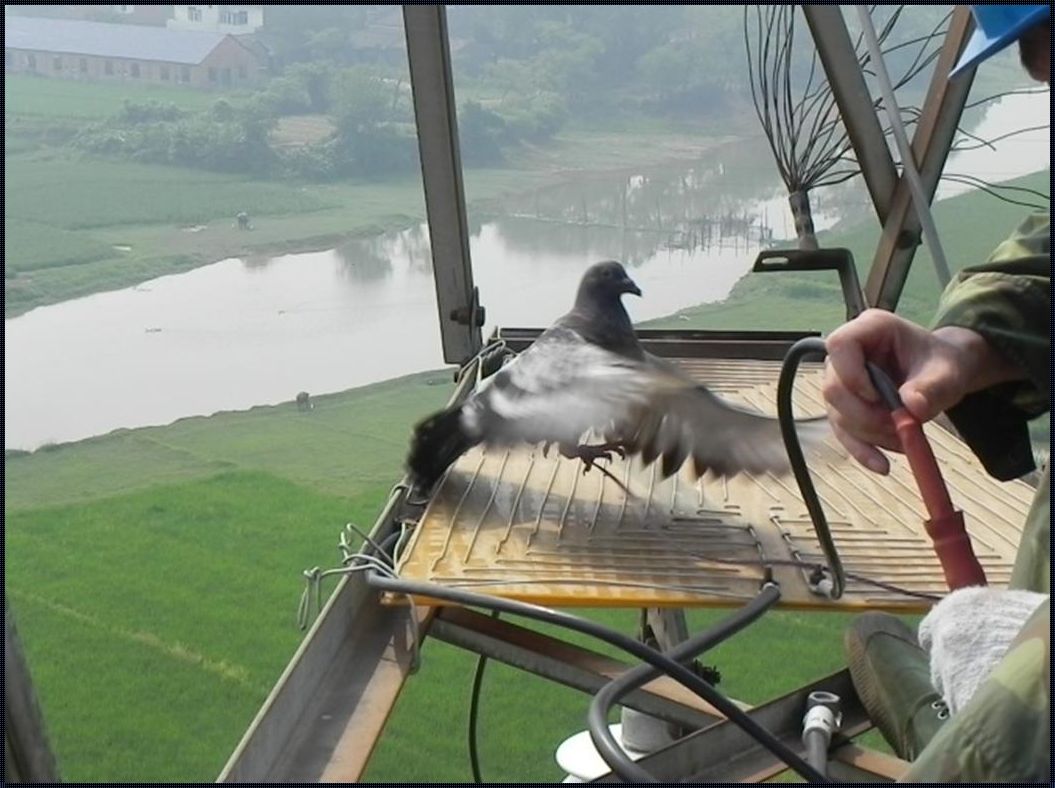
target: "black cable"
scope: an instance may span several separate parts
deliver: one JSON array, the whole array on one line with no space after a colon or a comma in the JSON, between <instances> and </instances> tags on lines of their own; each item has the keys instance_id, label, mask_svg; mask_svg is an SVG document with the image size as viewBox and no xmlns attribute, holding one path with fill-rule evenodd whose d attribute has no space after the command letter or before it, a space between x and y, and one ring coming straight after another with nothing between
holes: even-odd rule
<instances>
[{"instance_id":1,"label":"black cable","mask_svg":"<svg viewBox=\"0 0 1055 788\"><path fill-rule=\"evenodd\" d=\"M477 661L470 693L470 701L468 715L467 735L470 766L474 783L483 783L479 764L478 741L477 729L479 706L483 677L488 660L485 655L480 654ZM492 618L498 618L500 614L496 611L492 611Z\"/></svg>"},{"instance_id":2,"label":"black cable","mask_svg":"<svg viewBox=\"0 0 1055 788\"><path fill-rule=\"evenodd\" d=\"M828 523L811 478L797 434L791 404L791 394L795 375L800 361L807 355L819 355L823 358L826 354L826 347L823 338L808 337L795 342L787 352L778 378L777 395L777 408L779 424L789 458L790 465L832 574L832 584L831 599L840 599L845 587L845 573L831 534Z\"/></svg>"},{"instance_id":3,"label":"black cable","mask_svg":"<svg viewBox=\"0 0 1055 788\"><path fill-rule=\"evenodd\" d=\"M786 566L823 572L826 568L822 562L794 559L763 558L755 559L733 559L723 558L711 555L703 555L690 552L689 555L696 558L726 565L745 566L759 566L767 568L778 566ZM913 591L897 585L858 573L844 570L846 578L906 596L935 601L942 600L942 596L926 592Z\"/></svg>"},{"instance_id":4,"label":"black cable","mask_svg":"<svg viewBox=\"0 0 1055 788\"><path fill-rule=\"evenodd\" d=\"M614 772L628 782L654 782L655 778L626 755L608 728L608 715L610 710L622 697L661 675L660 671L650 665L641 665L630 670L606 685L596 694L589 707L587 722L591 738L597 751ZM714 626L668 651L664 656L679 663L694 658L723 641L756 620L780 599L780 588L774 584L767 584L753 600ZM800 773L812 782L826 780L810 768L811 774ZM741 725L752 736L752 731Z\"/></svg>"},{"instance_id":5,"label":"black cable","mask_svg":"<svg viewBox=\"0 0 1055 788\"><path fill-rule=\"evenodd\" d=\"M570 629L606 642L653 666L708 702L727 718L746 732L783 762L811 782L828 783L794 751L761 726L735 704L688 668L626 635L593 622L564 612L514 600L489 596L430 583L384 577L368 569L365 573L368 584L377 589L401 594L445 600L462 606L475 607L516 615Z\"/></svg>"}]
</instances>

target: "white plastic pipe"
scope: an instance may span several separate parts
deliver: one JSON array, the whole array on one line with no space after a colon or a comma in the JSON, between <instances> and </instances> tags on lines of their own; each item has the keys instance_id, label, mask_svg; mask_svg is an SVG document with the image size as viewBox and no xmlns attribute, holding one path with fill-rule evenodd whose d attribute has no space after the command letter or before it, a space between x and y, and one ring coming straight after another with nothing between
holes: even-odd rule
<instances>
[{"instance_id":1,"label":"white plastic pipe","mask_svg":"<svg viewBox=\"0 0 1055 788\"><path fill-rule=\"evenodd\" d=\"M949 282L951 277L947 262L936 229L928 200L925 195L919 173L894 94L893 89L870 13L867 5L857 5L856 9L871 58L875 66L876 74L902 161L903 172L908 181L925 240L930 251L938 279L943 289Z\"/></svg>"}]
</instances>

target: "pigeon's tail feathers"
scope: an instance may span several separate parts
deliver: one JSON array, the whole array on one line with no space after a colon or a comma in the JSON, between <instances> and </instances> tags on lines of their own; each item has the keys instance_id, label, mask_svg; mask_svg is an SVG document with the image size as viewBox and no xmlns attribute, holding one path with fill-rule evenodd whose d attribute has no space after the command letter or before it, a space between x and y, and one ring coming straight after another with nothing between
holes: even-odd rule
<instances>
[{"instance_id":1,"label":"pigeon's tail feathers","mask_svg":"<svg viewBox=\"0 0 1055 788\"><path fill-rule=\"evenodd\" d=\"M466 431L462 417L462 408L458 406L443 410L425 419L415 427L407 460L407 467L413 483L422 490L429 490L456 460L479 442Z\"/></svg>"}]
</instances>

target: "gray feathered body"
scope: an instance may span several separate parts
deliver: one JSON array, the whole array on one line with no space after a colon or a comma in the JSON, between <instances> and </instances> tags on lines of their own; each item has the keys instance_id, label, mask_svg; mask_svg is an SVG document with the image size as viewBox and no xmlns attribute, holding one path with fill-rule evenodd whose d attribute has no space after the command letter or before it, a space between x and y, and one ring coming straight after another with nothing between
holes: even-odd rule
<instances>
[{"instance_id":1,"label":"gray feathered body","mask_svg":"<svg viewBox=\"0 0 1055 788\"><path fill-rule=\"evenodd\" d=\"M438 413L416 426L408 466L416 484L428 489L459 456L474 445L500 446L546 443L575 447L589 431L623 447L629 455L638 454L646 464L660 459L664 475L673 474L689 459L697 476L709 471L724 477L743 472L787 472L787 458L777 420L725 402L670 363L643 351L619 296L637 290L618 263L602 263L592 267L584 277L573 309L540 335L529 348L489 378L460 406ZM809 444L828 432L825 418L799 422L800 436Z\"/></svg>"}]
</instances>

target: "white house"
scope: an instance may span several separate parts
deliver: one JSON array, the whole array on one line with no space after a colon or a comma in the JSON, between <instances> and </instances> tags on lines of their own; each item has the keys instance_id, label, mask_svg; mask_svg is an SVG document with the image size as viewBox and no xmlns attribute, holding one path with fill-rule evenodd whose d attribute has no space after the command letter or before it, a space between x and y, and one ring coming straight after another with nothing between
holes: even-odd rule
<instances>
[{"instance_id":1,"label":"white house","mask_svg":"<svg viewBox=\"0 0 1055 788\"><path fill-rule=\"evenodd\" d=\"M167 25L170 29L206 31L237 35L254 33L264 25L264 7L260 5L173 5L173 18L168 20Z\"/></svg>"}]
</instances>

